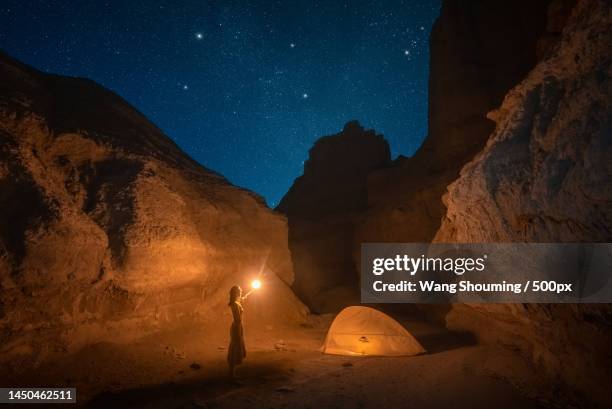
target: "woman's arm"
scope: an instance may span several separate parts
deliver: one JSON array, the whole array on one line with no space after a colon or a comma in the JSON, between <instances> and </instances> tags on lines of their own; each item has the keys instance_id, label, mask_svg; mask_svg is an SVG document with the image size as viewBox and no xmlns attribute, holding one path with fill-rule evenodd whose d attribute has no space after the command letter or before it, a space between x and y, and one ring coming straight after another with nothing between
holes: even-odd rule
<instances>
[{"instance_id":1,"label":"woman's arm","mask_svg":"<svg viewBox=\"0 0 612 409\"><path fill-rule=\"evenodd\" d=\"M249 295L254 291L252 290L249 291L244 295L240 298L243 300L246 300Z\"/></svg>"}]
</instances>

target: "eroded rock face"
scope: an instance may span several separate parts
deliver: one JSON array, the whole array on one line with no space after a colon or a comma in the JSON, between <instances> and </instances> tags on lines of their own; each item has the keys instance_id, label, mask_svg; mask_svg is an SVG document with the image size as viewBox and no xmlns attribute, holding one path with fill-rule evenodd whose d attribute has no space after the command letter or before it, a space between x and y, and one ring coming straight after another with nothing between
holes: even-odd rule
<instances>
[{"instance_id":1,"label":"eroded rock face","mask_svg":"<svg viewBox=\"0 0 612 409\"><path fill-rule=\"evenodd\" d=\"M431 66L429 96L429 134L420 150L411 158L401 157L391 163L388 158L384 161L373 160L379 166L369 167L368 154L377 159L377 153L364 152L364 156L351 157L334 153L319 155L316 159L318 175L306 168L304 177L298 179L279 207L289 217L291 242L310 240L310 245L291 246L294 260L300 259L307 267L302 267L306 276L320 275L325 278L314 280L324 284L300 292L300 272L296 270L296 288L303 298L305 293L317 294L320 301L308 301L314 310L320 310L324 300L342 300L334 309L356 301L356 297L344 299L333 292L321 292L322 287L329 290L352 278L359 263L360 247L362 242L430 242L439 228L445 209L441 199L448 185L458 177L459 171L484 145L487 138L494 128L494 122L486 118L487 112L499 106L506 92L520 81L535 64L538 56L538 39L545 33L548 1L490 2L482 1L455 0L445 1L431 36ZM353 179L361 188L346 183L349 178L329 176L354 173L357 168L361 176ZM352 213L347 217L330 217L331 213L339 214L339 210ZM360 148L337 144L338 150L347 151ZM363 183L363 169L368 169L367 184ZM342 189L350 189L354 196L345 195ZM330 248L342 249L331 255ZM350 285L355 295L356 282ZM555 39L553 29L549 38ZM344 286L340 292L346 295Z\"/></svg>"},{"instance_id":2,"label":"eroded rock face","mask_svg":"<svg viewBox=\"0 0 612 409\"><path fill-rule=\"evenodd\" d=\"M358 278L356 266L352 256L353 229L356 217L367 207L367 175L375 169L388 166L390 162L390 149L385 139L371 130L367 131L354 120L346 124L341 133L320 138L310 150L309 157L304 166L304 174L296 180L279 205L277 210L287 215L289 222L289 240L295 271L294 290L315 312L329 312L358 301Z\"/></svg>"},{"instance_id":3,"label":"eroded rock face","mask_svg":"<svg viewBox=\"0 0 612 409\"><path fill-rule=\"evenodd\" d=\"M522 80L537 61L539 40L545 31L548 1L529 1L497 2L462 0L443 1L440 15L434 25L430 39L429 120L428 134L422 145L413 157L398 160L393 167L375 172L370 176L368 186L369 209L356 229L354 248L357 257L360 242L368 241L391 242L428 242L434 237L445 211L441 198L446 190L446 186L458 177L459 170L481 150L494 127L494 122L486 118L486 113L499 106L508 90Z\"/></svg>"},{"instance_id":4,"label":"eroded rock face","mask_svg":"<svg viewBox=\"0 0 612 409\"><path fill-rule=\"evenodd\" d=\"M566 29L565 34L554 54L539 64L522 83L508 94L500 108L489 113L489 117L496 121L496 129L489 139L486 148L471 162L462 169L460 178L449 186L445 203L448 209L444 222L436 237L440 240L469 241L476 239L486 241L609 241L612 237L612 187L609 182L612 178L612 121L610 72L610 49L612 41L604 37L610 33L607 19L610 11L604 8L598 16L574 15ZM574 13L585 12L582 2Z\"/></svg>"},{"instance_id":5,"label":"eroded rock face","mask_svg":"<svg viewBox=\"0 0 612 409\"><path fill-rule=\"evenodd\" d=\"M610 241L612 237L612 161L611 62L612 38L609 2L594 0L519 1L502 3L447 0L432 33L429 134L420 150L412 158L402 158L368 175L368 204L337 228L327 220L313 220L299 231L310 232L318 246L299 246L301 259L310 263L304 274L317 275L319 264L351 265L346 259L328 258L329 248L340 247L348 258L346 240L351 240L353 265L357 264L361 242L430 242L539 242ZM610 305L453 305L445 318L449 328L475 333L481 342L495 342L520 351L562 389L575 391L577 404L611 406L606 388L610 383L610 326L612 311ZM328 274L343 270L324 269ZM320 237L335 238L325 243ZM326 283L334 283L327 274Z\"/></svg>"},{"instance_id":6,"label":"eroded rock face","mask_svg":"<svg viewBox=\"0 0 612 409\"><path fill-rule=\"evenodd\" d=\"M88 80L45 75L0 54L0 256L0 330L3 359L16 363L19 355L38 362L55 353L70 350L91 342L111 339L116 342L136 338L149 332L190 320L204 321L226 313L227 293L232 284L244 284L263 269L269 297L251 310L251 319L274 325L299 321L306 311L289 288L294 278L287 242L286 219L268 209L258 196L229 184L223 177L198 165L148 120L118 96Z\"/></svg>"},{"instance_id":7,"label":"eroded rock face","mask_svg":"<svg viewBox=\"0 0 612 409\"><path fill-rule=\"evenodd\" d=\"M304 164L304 174L296 179L290 189L278 205L277 210L293 218L313 220L364 210L367 204L367 187L365 182L368 174L374 170L388 166L390 162L390 149L385 139L371 130L366 130L356 121L349 121L340 133L319 138L309 152L309 158Z\"/></svg>"},{"instance_id":8,"label":"eroded rock face","mask_svg":"<svg viewBox=\"0 0 612 409\"><path fill-rule=\"evenodd\" d=\"M495 125L483 115L500 104L506 92L523 78L535 64L537 57L537 44L546 26L547 0L502 2L458 0L448 0L443 2L441 13L432 30L430 41L429 122L428 136L416 156L426 158L434 169L462 164L480 150Z\"/></svg>"},{"instance_id":9,"label":"eroded rock face","mask_svg":"<svg viewBox=\"0 0 612 409\"><path fill-rule=\"evenodd\" d=\"M612 237L612 9L608 1L584 0L576 3L564 28L560 40L522 82L508 93L500 107L488 115L497 124L484 149L461 170L461 176L449 186L444 201L448 209L434 240L445 242L610 242ZM610 352L612 309L609 305L454 305L447 317L448 327L472 331L484 340L517 346L556 378L585 393L583 399L609 407L611 403L607 389L611 381L609 368L601 363L612 361Z\"/></svg>"}]
</instances>

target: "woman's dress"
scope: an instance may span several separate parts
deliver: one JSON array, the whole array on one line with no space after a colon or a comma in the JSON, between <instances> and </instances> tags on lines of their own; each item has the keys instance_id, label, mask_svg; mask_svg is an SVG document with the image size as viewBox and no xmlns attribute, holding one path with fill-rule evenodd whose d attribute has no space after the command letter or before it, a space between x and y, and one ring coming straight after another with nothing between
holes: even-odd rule
<instances>
[{"instance_id":1,"label":"woman's dress","mask_svg":"<svg viewBox=\"0 0 612 409\"><path fill-rule=\"evenodd\" d=\"M230 329L230 344L228 350L228 355L227 359L230 366L240 365L246 356L246 350L245 346L242 322L243 308L239 301L235 301L230 305L231 311L232 309L233 322Z\"/></svg>"}]
</instances>

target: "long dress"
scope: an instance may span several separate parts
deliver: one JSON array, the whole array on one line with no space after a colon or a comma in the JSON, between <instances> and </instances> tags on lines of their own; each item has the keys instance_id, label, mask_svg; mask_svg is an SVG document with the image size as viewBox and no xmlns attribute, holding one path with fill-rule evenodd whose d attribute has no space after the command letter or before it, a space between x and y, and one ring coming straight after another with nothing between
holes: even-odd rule
<instances>
[{"instance_id":1,"label":"long dress","mask_svg":"<svg viewBox=\"0 0 612 409\"><path fill-rule=\"evenodd\" d=\"M230 366L240 365L246 356L246 350L245 346L242 322L243 308L239 301L235 301L230 305L231 311L232 309L233 322L230 329L230 341L227 359Z\"/></svg>"}]
</instances>

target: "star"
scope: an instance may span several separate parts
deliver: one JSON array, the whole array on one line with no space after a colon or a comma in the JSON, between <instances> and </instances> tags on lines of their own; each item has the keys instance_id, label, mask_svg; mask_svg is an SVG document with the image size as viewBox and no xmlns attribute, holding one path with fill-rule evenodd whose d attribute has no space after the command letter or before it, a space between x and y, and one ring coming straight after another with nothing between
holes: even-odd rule
<instances>
[{"instance_id":1,"label":"star","mask_svg":"<svg viewBox=\"0 0 612 409\"><path fill-rule=\"evenodd\" d=\"M70 7L70 0L57 0L58 7L67 13L45 13L45 7L18 8L0 0L0 27L7 26L11 30L0 30L0 45L11 33L11 41L5 41L7 51L44 70L60 71L71 76L89 76L125 95L152 121L161 125L196 160L266 197L269 203L277 204L295 177L303 172L301 163L318 136L340 131L349 118L362 120L364 126L384 132L394 155L411 155L427 132L427 91L430 29L440 12L440 0L426 0L407 8L402 2L344 2L327 7L324 1L291 2L292 7L280 7L274 1L216 2L220 6L203 6L201 1L185 1L178 7L171 7L171 2L159 1L126 19L119 13L105 15L115 34L104 39L101 49L112 63L112 69L92 58L89 42L72 40L91 37L90 28L99 23L97 14L106 13L108 7L102 5L99 13L87 13L88 9ZM33 47L26 23L35 19L53 28L52 32L41 32L38 37L49 47ZM308 15L318 30L294 20L299 15ZM261 167L252 173L245 164L254 161ZM271 151L277 156L269 160L260 158ZM73 26L64 24L64 18L78 22ZM148 28L146 32L133 31L136 26Z\"/></svg>"}]
</instances>

